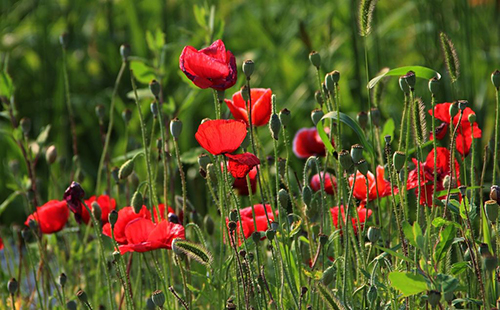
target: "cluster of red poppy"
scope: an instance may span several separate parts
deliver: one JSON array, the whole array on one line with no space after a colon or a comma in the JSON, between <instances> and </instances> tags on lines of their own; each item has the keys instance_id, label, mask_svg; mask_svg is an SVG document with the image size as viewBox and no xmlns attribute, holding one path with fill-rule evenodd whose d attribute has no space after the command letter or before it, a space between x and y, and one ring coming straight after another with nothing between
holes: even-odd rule
<instances>
[{"instance_id":1,"label":"cluster of red poppy","mask_svg":"<svg viewBox=\"0 0 500 310\"><path fill-rule=\"evenodd\" d=\"M260 204L256 204L256 205L244 208L240 210L240 214L241 224L238 223L235 234L235 238L238 242L238 245L241 245L243 241L251 236L255 232L260 232L265 231L269 228L268 221L273 222L275 217L269 204L264 205ZM226 217L226 223L229 223L229 219ZM241 226L243 227L243 234L241 231ZM253 215L255 212L255 218Z\"/></svg>"}]
</instances>

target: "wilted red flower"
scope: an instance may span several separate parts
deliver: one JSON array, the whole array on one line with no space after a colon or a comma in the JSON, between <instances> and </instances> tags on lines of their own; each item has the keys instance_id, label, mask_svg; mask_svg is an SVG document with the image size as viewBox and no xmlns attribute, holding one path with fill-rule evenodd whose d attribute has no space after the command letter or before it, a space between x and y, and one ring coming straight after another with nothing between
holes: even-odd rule
<instances>
[{"instance_id":1,"label":"wilted red flower","mask_svg":"<svg viewBox=\"0 0 500 310\"><path fill-rule=\"evenodd\" d=\"M233 188L237 189L240 196L241 195L249 195L248 186L247 182L246 177L239 178L235 178L233 184ZM256 192L257 174L257 167L253 167L248 174L249 178L250 178L250 182L252 194Z\"/></svg>"},{"instance_id":2,"label":"wilted red flower","mask_svg":"<svg viewBox=\"0 0 500 310\"><path fill-rule=\"evenodd\" d=\"M41 232L45 234L55 233L63 229L67 222L69 217L69 210L66 201L52 200L37 208L37 209L33 214L29 215L26 221L25 220L25 225L29 226L29 221L33 220L37 222Z\"/></svg>"},{"instance_id":3,"label":"wilted red flower","mask_svg":"<svg viewBox=\"0 0 500 310\"><path fill-rule=\"evenodd\" d=\"M107 195L102 195L96 198L96 196L92 196L87 200L85 200L85 204L89 207L89 209L93 210L92 204L95 200L99 204L102 213L101 217L101 221L103 224L108 222L108 217L109 213L112 210L116 209L116 200L111 198ZM84 223L87 224L89 223L90 219L89 213L85 207L82 207L82 211L81 216Z\"/></svg>"},{"instance_id":4,"label":"wilted red flower","mask_svg":"<svg viewBox=\"0 0 500 310\"><path fill-rule=\"evenodd\" d=\"M272 107L271 99L272 93L271 89L255 88L251 88L250 92L251 94L251 112L252 124L255 126L263 126L268 124L271 115ZM232 114L235 119L245 121L248 127L249 123L247 108L247 103L243 99L241 91L235 92L232 97L232 101L227 99L225 101Z\"/></svg>"},{"instance_id":5,"label":"wilted red flower","mask_svg":"<svg viewBox=\"0 0 500 310\"><path fill-rule=\"evenodd\" d=\"M270 205L266 203L265 207L261 204L255 204L253 208L255 212L255 223L254 220L252 207L247 207L240 210L240 215L241 221L243 228L243 235L242 237L240 224L238 221L235 237L238 241L238 244L241 245L243 241L252 235L255 231L259 232L265 232L268 228L268 223L267 219L268 217L270 222L274 222L274 215ZM230 219L226 218L226 223L228 223ZM255 230L255 225L257 229Z\"/></svg>"},{"instance_id":6,"label":"wilted red flower","mask_svg":"<svg viewBox=\"0 0 500 310\"><path fill-rule=\"evenodd\" d=\"M320 172L320 174L315 174L311 179L310 183L311 189L312 189L316 192L321 190L321 180L323 180L324 184L324 189L327 194L334 195L335 192L337 187L337 181L335 177L329 173ZM320 176L321 174L321 178L320 180Z\"/></svg>"},{"instance_id":7,"label":"wilted red flower","mask_svg":"<svg viewBox=\"0 0 500 310\"><path fill-rule=\"evenodd\" d=\"M409 190L415 188L417 197L420 189L422 192L420 199L420 204L430 206L434 206L432 197L433 193L434 171L434 150L433 148L426 158L425 163L418 163L416 159L413 159L413 162L420 165L420 181L422 186L418 188L418 172L416 168L409 172L407 184L407 189ZM437 154L436 158L437 170L436 168L437 176L437 183L436 192L444 190L443 181L446 176L450 174L450 153L448 149L443 147L437 147ZM455 161L456 180L459 186L460 172L460 167L457 161ZM446 196L442 196L441 198Z\"/></svg>"},{"instance_id":8,"label":"wilted red flower","mask_svg":"<svg viewBox=\"0 0 500 310\"><path fill-rule=\"evenodd\" d=\"M74 214L76 222L81 224L82 214L82 208L83 208L81 200L86 195L83 189L78 182L73 181L69 187L66 190L62 198L66 201L67 205Z\"/></svg>"},{"instance_id":9,"label":"wilted red flower","mask_svg":"<svg viewBox=\"0 0 500 310\"><path fill-rule=\"evenodd\" d=\"M225 154L228 159L228 168L234 178L244 178L248 174L251 169L260 164L260 160L252 153L245 153L241 154L235 154L237 155Z\"/></svg>"},{"instance_id":10,"label":"wilted red flower","mask_svg":"<svg viewBox=\"0 0 500 310\"><path fill-rule=\"evenodd\" d=\"M471 126L468 117L471 114L475 114L471 108L468 107L464 109L462 119L458 128L456 139L456 148L459 153L465 156L469 153L472 142L471 135ZM435 118L445 122L435 130L437 139L443 139L451 122L449 111L451 103L445 102L446 103L436 104L434 112ZM477 122L473 123L474 138L480 138L482 135L482 131L478 126ZM459 112L453 119L453 127L457 126L460 116ZM431 108L428 112L431 116L433 112ZM431 141L435 133L431 133ZM451 128L452 131L454 128Z\"/></svg>"},{"instance_id":11,"label":"wilted red flower","mask_svg":"<svg viewBox=\"0 0 500 310\"><path fill-rule=\"evenodd\" d=\"M190 80L197 86L204 89L209 87L218 90L224 90L233 86L237 80L237 74L236 61L234 55L226 49L224 44L221 40L217 40L208 47L199 51L191 46L186 46L181 53L179 60L179 67Z\"/></svg>"},{"instance_id":12,"label":"wilted red flower","mask_svg":"<svg viewBox=\"0 0 500 310\"><path fill-rule=\"evenodd\" d=\"M166 249L171 249L173 239L178 238L185 239L185 231L183 225L172 223L168 221L164 220L158 223L153 223L150 219L142 218L138 218L129 222L125 228L125 236L127 243L119 246L119 250L122 255L127 252L145 252L163 248Z\"/></svg>"},{"instance_id":13,"label":"wilted red flower","mask_svg":"<svg viewBox=\"0 0 500 310\"><path fill-rule=\"evenodd\" d=\"M360 226L362 230L367 219L371 216L372 212L370 209L366 209L365 207L365 203L363 201L360 206L357 209L358 217L359 215L360 225ZM335 207L330 209L332 216L333 223L335 227L335 228L339 228L339 207ZM357 217L355 216L351 218L353 229L355 234L357 234L358 222ZM344 207L345 206L341 206L340 211L341 209L342 218L343 220L342 227L345 226L346 222Z\"/></svg>"},{"instance_id":14,"label":"wilted red flower","mask_svg":"<svg viewBox=\"0 0 500 310\"><path fill-rule=\"evenodd\" d=\"M303 128L298 131L295 136L293 142L293 151L297 157L302 158L307 158L311 156L325 156L326 152L324 144L321 139L315 127L309 128ZM329 127L324 130L328 131ZM332 139L332 145L333 143L333 137Z\"/></svg>"},{"instance_id":15,"label":"wilted red flower","mask_svg":"<svg viewBox=\"0 0 500 310\"><path fill-rule=\"evenodd\" d=\"M370 201L391 195L391 186L390 182L384 179L385 170L383 166L378 165L376 169L376 179L372 172L368 171L367 176L369 183L369 199ZM358 171L356 175L356 180L354 186L354 197L362 201L366 201L367 197L367 193L366 178L362 173ZM352 186L354 179L354 175L349 176L349 186Z\"/></svg>"},{"instance_id":16,"label":"wilted red flower","mask_svg":"<svg viewBox=\"0 0 500 310\"><path fill-rule=\"evenodd\" d=\"M238 149L245 138L247 133L245 122L234 120L224 120L209 120L204 122L199 126L195 136L196 139L203 148L213 155L218 155L226 153L231 153Z\"/></svg>"}]
</instances>

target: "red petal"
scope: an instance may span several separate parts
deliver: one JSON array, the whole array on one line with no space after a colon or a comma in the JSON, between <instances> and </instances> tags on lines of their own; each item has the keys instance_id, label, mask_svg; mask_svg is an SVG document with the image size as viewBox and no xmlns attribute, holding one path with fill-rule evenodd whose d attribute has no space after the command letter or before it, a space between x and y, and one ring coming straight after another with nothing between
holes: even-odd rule
<instances>
[{"instance_id":1,"label":"red petal","mask_svg":"<svg viewBox=\"0 0 500 310\"><path fill-rule=\"evenodd\" d=\"M293 150L296 156L300 158L307 158L311 156L325 156L326 153L324 144L318 134L316 128L312 127L313 128L303 128L298 131L295 136L293 142Z\"/></svg>"},{"instance_id":2,"label":"red petal","mask_svg":"<svg viewBox=\"0 0 500 310\"><path fill-rule=\"evenodd\" d=\"M214 155L233 152L239 148L246 136L247 132L245 123L233 120L209 120L201 124L198 128L198 130L195 135L196 139L203 148Z\"/></svg>"},{"instance_id":3,"label":"red petal","mask_svg":"<svg viewBox=\"0 0 500 310\"><path fill-rule=\"evenodd\" d=\"M235 154L237 155L226 154L226 156L229 160L229 169L234 178L242 178L246 176L249 172L254 167L260 164L260 160L252 153L246 153L242 154Z\"/></svg>"},{"instance_id":4,"label":"red petal","mask_svg":"<svg viewBox=\"0 0 500 310\"><path fill-rule=\"evenodd\" d=\"M179 238L185 239L185 231L183 226L179 224L172 223L167 221L161 221L156 227L150 234L147 241L152 243L154 245L159 245L163 248L171 249L171 245L174 238Z\"/></svg>"},{"instance_id":5,"label":"red petal","mask_svg":"<svg viewBox=\"0 0 500 310\"><path fill-rule=\"evenodd\" d=\"M436 104L434 109L435 117L435 118L440 120L446 123L450 124L451 118L449 112L449 108L451 104L452 103L444 102L446 103ZM429 113L432 117L432 109L430 109Z\"/></svg>"},{"instance_id":6,"label":"red petal","mask_svg":"<svg viewBox=\"0 0 500 310\"><path fill-rule=\"evenodd\" d=\"M32 214L28 216L27 220L25 221L25 225L29 225L29 220L34 220L37 222L41 232L45 234L49 234L57 232L63 229L67 222L69 217L69 209L67 205L66 201L51 200L45 204L40 207L37 207L36 211Z\"/></svg>"},{"instance_id":7,"label":"red petal","mask_svg":"<svg viewBox=\"0 0 500 310\"><path fill-rule=\"evenodd\" d=\"M316 174L312 177L310 184L311 188L316 192L320 190L321 188L321 184L320 175L324 183L324 189L327 194L334 195L335 191L337 187L337 181L335 177L329 173L325 173L321 172L320 174Z\"/></svg>"},{"instance_id":8,"label":"red petal","mask_svg":"<svg viewBox=\"0 0 500 310\"><path fill-rule=\"evenodd\" d=\"M139 244L148 241L148 237L155 228L155 224L151 220L143 218L136 218L128 223L125 229L125 234L128 244Z\"/></svg>"},{"instance_id":9,"label":"red petal","mask_svg":"<svg viewBox=\"0 0 500 310\"><path fill-rule=\"evenodd\" d=\"M238 101L234 100L234 94L233 97L233 101L226 99L225 98L225 102L234 118L237 120L241 120L245 122L248 126L248 121L247 112L245 108L246 107L240 107L237 102ZM241 101L243 101L242 98Z\"/></svg>"},{"instance_id":10,"label":"red petal","mask_svg":"<svg viewBox=\"0 0 500 310\"><path fill-rule=\"evenodd\" d=\"M267 125L269 121L271 115L272 105L271 101L272 93L271 89L251 89L252 109L252 124L256 126L260 126Z\"/></svg>"},{"instance_id":11,"label":"red petal","mask_svg":"<svg viewBox=\"0 0 500 310\"><path fill-rule=\"evenodd\" d=\"M235 178L233 184L233 188L237 189L239 195L249 195L248 186L247 184L246 177L242 177L244 178ZM251 189L252 193L255 193L257 180L256 178L257 174L257 168L255 167L253 168L252 168L248 174L250 181Z\"/></svg>"}]
</instances>

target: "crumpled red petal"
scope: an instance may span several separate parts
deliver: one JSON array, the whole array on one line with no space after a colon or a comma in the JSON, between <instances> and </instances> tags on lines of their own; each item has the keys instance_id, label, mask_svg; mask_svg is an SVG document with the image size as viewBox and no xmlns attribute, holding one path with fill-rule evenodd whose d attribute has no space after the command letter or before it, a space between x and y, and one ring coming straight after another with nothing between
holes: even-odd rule
<instances>
[{"instance_id":1,"label":"crumpled red petal","mask_svg":"<svg viewBox=\"0 0 500 310\"><path fill-rule=\"evenodd\" d=\"M242 178L246 176L250 171L252 169L256 166L260 164L260 160L253 154L247 152L247 153L231 155L232 154L225 154L228 159L228 166L229 170L234 178Z\"/></svg>"}]
</instances>

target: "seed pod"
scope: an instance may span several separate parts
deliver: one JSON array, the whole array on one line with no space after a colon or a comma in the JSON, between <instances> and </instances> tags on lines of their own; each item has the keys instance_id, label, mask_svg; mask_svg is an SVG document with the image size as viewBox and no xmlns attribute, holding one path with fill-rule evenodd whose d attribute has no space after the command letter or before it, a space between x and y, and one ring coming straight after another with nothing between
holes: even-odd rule
<instances>
[{"instance_id":1,"label":"seed pod","mask_svg":"<svg viewBox=\"0 0 500 310\"><path fill-rule=\"evenodd\" d=\"M61 287L64 287L67 281L67 277L65 273L61 273L58 278L58 282Z\"/></svg>"},{"instance_id":2,"label":"seed pod","mask_svg":"<svg viewBox=\"0 0 500 310\"><path fill-rule=\"evenodd\" d=\"M57 151L55 145L52 145L48 147L45 154L46 160L49 165L53 164L56 161L57 157Z\"/></svg>"},{"instance_id":3,"label":"seed pod","mask_svg":"<svg viewBox=\"0 0 500 310\"><path fill-rule=\"evenodd\" d=\"M357 163L356 164L357 170L365 176L367 175L369 167L368 168L368 163L364 160L362 160Z\"/></svg>"},{"instance_id":4,"label":"seed pod","mask_svg":"<svg viewBox=\"0 0 500 310\"><path fill-rule=\"evenodd\" d=\"M236 231L237 225L238 224L234 221L229 221L228 226L229 230L233 232L234 232L235 229Z\"/></svg>"},{"instance_id":5,"label":"seed pod","mask_svg":"<svg viewBox=\"0 0 500 310\"><path fill-rule=\"evenodd\" d=\"M270 229L266 231L266 235L267 239L271 241L274 240L274 239L276 232Z\"/></svg>"},{"instance_id":6,"label":"seed pod","mask_svg":"<svg viewBox=\"0 0 500 310\"><path fill-rule=\"evenodd\" d=\"M9 293L12 295L14 295L18 289L18 283L16 279L15 278L11 278L8 282L7 286L8 288Z\"/></svg>"},{"instance_id":7,"label":"seed pod","mask_svg":"<svg viewBox=\"0 0 500 310\"><path fill-rule=\"evenodd\" d=\"M269 128L272 136L275 140L278 140L281 127L281 122L279 116L275 113L273 113L270 120L269 124Z\"/></svg>"},{"instance_id":8,"label":"seed pod","mask_svg":"<svg viewBox=\"0 0 500 310\"><path fill-rule=\"evenodd\" d=\"M77 297L80 301L81 302L85 304L89 303L88 302L88 298L87 295L84 290L81 290L77 291L76 295Z\"/></svg>"},{"instance_id":9,"label":"seed pod","mask_svg":"<svg viewBox=\"0 0 500 310\"><path fill-rule=\"evenodd\" d=\"M319 53L315 51L312 51L309 55L309 59L312 65L319 69L319 68L321 65L321 57Z\"/></svg>"},{"instance_id":10,"label":"seed pod","mask_svg":"<svg viewBox=\"0 0 500 310\"><path fill-rule=\"evenodd\" d=\"M404 152L396 151L393 155L393 164L396 171L401 171L404 166L406 158L406 156Z\"/></svg>"},{"instance_id":11,"label":"seed pod","mask_svg":"<svg viewBox=\"0 0 500 310\"><path fill-rule=\"evenodd\" d=\"M433 308L437 306L441 298L441 294L440 292L435 290L432 290L428 292L428 301L429 303Z\"/></svg>"},{"instance_id":12,"label":"seed pod","mask_svg":"<svg viewBox=\"0 0 500 310\"><path fill-rule=\"evenodd\" d=\"M500 187L497 185L492 185L490 189L490 196L489 194L490 199L497 201L497 203L500 203Z\"/></svg>"},{"instance_id":13,"label":"seed pod","mask_svg":"<svg viewBox=\"0 0 500 310\"><path fill-rule=\"evenodd\" d=\"M208 215L206 215L204 219L204 226L206 231L210 236L213 235L215 227L215 225L213 219Z\"/></svg>"},{"instance_id":14,"label":"seed pod","mask_svg":"<svg viewBox=\"0 0 500 310\"><path fill-rule=\"evenodd\" d=\"M376 127L380 127L381 117L380 110L379 110L376 108L372 108L370 111L370 115L372 124Z\"/></svg>"},{"instance_id":15,"label":"seed pod","mask_svg":"<svg viewBox=\"0 0 500 310\"><path fill-rule=\"evenodd\" d=\"M345 150L342 150L339 154L339 160L341 165L343 169L347 171L350 170L354 163L350 154L349 151Z\"/></svg>"},{"instance_id":16,"label":"seed pod","mask_svg":"<svg viewBox=\"0 0 500 310\"><path fill-rule=\"evenodd\" d=\"M325 81L324 83L326 88L328 92L328 93L333 94L335 90L335 84L332 73L327 73L325 76Z\"/></svg>"},{"instance_id":17,"label":"seed pod","mask_svg":"<svg viewBox=\"0 0 500 310\"><path fill-rule=\"evenodd\" d=\"M320 104L320 107L323 103L323 99L322 92L319 90L315 92L315 99L318 104Z\"/></svg>"},{"instance_id":18,"label":"seed pod","mask_svg":"<svg viewBox=\"0 0 500 310\"><path fill-rule=\"evenodd\" d=\"M176 141L179 138L182 131L183 123L177 118L172 119L172 120L170 124L170 131L172 136Z\"/></svg>"},{"instance_id":19,"label":"seed pod","mask_svg":"<svg viewBox=\"0 0 500 310\"><path fill-rule=\"evenodd\" d=\"M115 225L118 219L118 212L116 210L112 210L108 215L108 221L110 224L112 229L114 229L114 225Z\"/></svg>"},{"instance_id":20,"label":"seed pod","mask_svg":"<svg viewBox=\"0 0 500 310\"><path fill-rule=\"evenodd\" d=\"M290 121L291 117L291 112L287 109L285 108L280 111L279 116L281 123L284 128L286 128Z\"/></svg>"},{"instance_id":21,"label":"seed pod","mask_svg":"<svg viewBox=\"0 0 500 310\"><path fill-rule=\"evenodd\" d=\"M485 212L487 217L490 222L495 223L496 223L498 218L499 212L499 207L498 203L494 200L489 200L485 202Z\"/></svg>"},{"instance_id":22,"label":"seed pod","mask_svg":"<svg viewBox=\"0 0 500 310\"><path fill-rule=\"evenodd\" d=\"M384 138L386 145L390 145L392 138L390 135L386 135L385 137L384 135Z\"/></svg>"},{"instance_id":23,"label":"seed pod","mask_svg":"<svg viewBox=\"0 0 500 310\"><path fill-rule=\"evenodd\" d=\"M234 209L230 211L229 217L230 221L238 222L238 210Z\"/></svg>"},{"instance_id":24,"label":"seed pod","mask_svg":"<svg viewBox=\"0 0 500 310\"><path fill-rule=\"evenodd\" d=\"M286 189L280 189L278 193L278 197L277 197L280 207L286 210L289 202L289 195Z\"/></svg>"},{"instance_id":25,"label":"seed pod","mask_svg":"<svg viewBox=\"0 0 500 310\"><path fill-rule=\"evenodd\" d=\"M102 214L102 210L99 204L95 201L91 203L92 211L92 212L96 221L100 221L101 219Z\"/></svg>"},{"instance_id":26,"label":"seed pod","mask_svg":"<svg viewBox=\"0 0 500 310\"><path fill-rule=\"evenodd\" d=\"M339 81L340 77L340 72L337 70L335 70L331 72L330 73L333 81L336 85Z\"/></svg>"},{"instance_id":27,"label":"seed pod","mask_svg":"<svg viewBox=\"0 0 500 310\"><path fill-rule=\"evenodd\" d=\"M311 118L314 125L316 126L317 124L321 119L324 115L324 112L320 109L316 109L311 112Z\"/></svg>"},{"instance_id":28,"label":"seed pod","mask_svg":"<svg viewBox=\"0 0 500 310\"><path fill-rule=\"evenodd\" d=\"M414 72L412 71L408 71L406 75L403 76L403 78L410 88L410 90L413 89L416 83L416 76Z\"/></svg>"},{"instance_id":29,"label":"seed pod","mask_svg":"<svg viewBox=\"0 0 500 310\"><path fill-rule=\"evenodd\" d=\"M157 80L153 79L149 84L149 87L151 92L155 98L158 98L160 94L161 90L161 86L159 82Z\"/></svg>"},{"instance_id":30,"label":"seed pod","mask_svg":"<svg viewBox=\"0 0 500 310\"><path fill-rule=\"evenodd\" d=\"M207 154L203 153L199 155L198 160L199 165L202 169L206 171L207 169L207 165L212 162L211 161L210 157Z\"/></svg>"},{"instance_id":31,"label":"seed pod","mask_svg":"<svg viewBox=\"0 0 500 310\"><path fill-rule=\"evenodd\" d=\"M141 210L144 204L143 196L139 190L138 190L134 192L134 193L131 200L131 206L132 206L135 213L138 214Z\"/></svg>"},{"instance_id":32,"label":"seed pod","mask_svg":"<svg viewBox=\"0 0 500 310\"><path fill-rule=\"evenodd\" d=\"M118 174L119 179L125 179L133 172L134 168L134 158L127 160L120 168Z\"/></svg>"},{"instance_id":33,"label":"seed pod","mask_svg":"<svg viewBox=\"0 0 500 310\"><path fill-rule=\"evenodd\" d=\"M500 72L499 70L495 70L491 75L491 81L494 87L498 89L500 88Z\"/></svg>"},{"instance_id":34,"label":"seed pod","mask_svg":"<svg viewBox=\"0 0 500 310\"><path fill-rule=\"evenodd\" d=\"M327 286L332 283L335 278L335 274L336 270L334 266L333 265L329 267L323 272L321 279L322 284L326 286Z\"/></svg>"},{"instance_id":35,"label":"seed pod","mask_svg":"<svg viewBox=\"0 0 500 310\"><path fill-rule=\"evenodd\" d=\"M77 304L75 300L71 300L66 303L66 308L69 310L77 310Z\"/></svg>"},{"instance_id":36,"label":"seed pod","mask_svg":"<svg viewBox=\"0 0 500 310\"><path fill-rule=\"evenodd\" d=\"M254 64L253 60L246 60L243 62L242 69L244 73L248 80L251 76L253 74L255 65Z\"/></svg>"},{"instance_id":37,"label":"seed pod","mask_svg":"<svg viewBox=\"0 0 500 310\"><path fill-rule=\"evenodd\" d=\"M158 106L157 101L156 103L155 101L150 104L150 110L152 114L155 119L158 117Z\"/></svg>"},{"instance_id":38,"label":"seed pod","mask_svg":"<svg viewBox=\"0 0 500 310\"><path fill-rule=\"evenodd\" d=\"M152 300L153 302L157 307L162 308L165 302L165 297L164 293L160 290L157 290L153 292L152 296Z\"/></svg>"},{"instance_id":39,"label":"seed pod","mask_svg":"<svg viewBox=\"0 0 500 310\"><path fill-rule=\"evenodd\" d=\"M357 114L357 120L360 126L363 130L365 130L368 124L368 114L364 111L362 111Z\"/></svg>"},{"instance_id":40,"label":"seed pod","mask_svg":"<svg viewBox=\"0 0 500 310\"><path fill-rule=\"evenodd\" d=\"M363 151L364 147L363 146L359 144L354 144L356 145L351 146L351 152L350 154L353 162L356 163L357 163L363 159Z\"/></svg>"},{"instance_id":41,"label":"seed pod","mask_svg":"<svg viewBox=\"0 0 500 310\"><path fill-rule=\"evenodd\" d=\"M444 189L447 189L450 185L450 184L452 181L450 176L448 175L446 175L443 180L442 183L443 181L443 185Z\"/></svg>"},{"instance_id":42,"label":"seed pod","mask_svg":"<svg viewBox=\"0 0 500 310\"><path fill-rule=\"evenodd\" d=\"M459 102L458 100L458 108L462 111L466 110L465 109L468 105L468 101L464 100L460 100Z\"/></svg>"},{"instance_id":43,"label":"seed pod","mask_svg":"<svg viewBox=\"0 0 500 310\"><path fill-rule=\"evenodd\" d=\"M260 232L256 231L257 232L253 232L252 235L252 239L256 245L257 244L260 242L261 236Z\"/></svg>"},{"instance_id":44,"label":"seed pod","mask_svg":"<svg viewBox=\"0 0 500 310\"><path fill-rule=\"evenodd\" d=\"M313 193L312 194L312 189L308 186L310 185L305 185L302 190L302 199L305 205L309 206L311 202Z\"/></svg>"},{"instance_id":45,"label":"seed pod","mask_svg":"<svg viewBox=\"0 0 500 310\"><path fill-rule=\"evenodd\" d=\"M429 80L428 85L429 90L434 97L439 91L440 89L440 80L436 77L434 77Z\"/></svg>"},{"instance_id":46,"label":"seed pod","mask_svg":"<svg viewBox=\"0 0 500 310\"><path fill-rule=\"evenodd\" d=\"M122 58L123 61L127 61L129 56L131 55L131 48L129 44L122 44L120 47L120 54Z\"/></svg>"},{"instance_id":47,"label":"seed pod","mask_svg":"<svg viewBox=\"0 0 500 310\"><path fill-rule=\"evenodd\" d=\"M456 102L454 102L450 105L449 110L449 114L451 118L452 118L458 114L458 106Z\"/></svg>"},{"instance_id":48,"label":"seed pod","mask_svg":"<svg viewBox=\"0 0 500 310\"><path fill-rule=\"evenodd\" d=\"M318 240L319 238L319 243L323 246L325 246L328 241L328 236L322 233L320 235L319 233Z\"/></svg>"},{"instance_id":49,"label":"seed pod","mask_svg":"<svg viewBox=\"0 0 500 310\"><path fill-rule=\"evenodd\" d=\"M371 243L375 243L379 240L381 233L379 228L377 227L373 227L373 226L369 228L367 234L368 239Z\"/></svg>"},{"instance_id":50,"label":"seed pod","mask_svg":"<svg viewBox=\"0 0 500 310\"><path fill-rule=\"evenodd\" d=\"M459 190L461 195L463 196L467 195L466 194L467 187L464 185L462 185L458 187Z\"/></svg>"}]
</instances>

